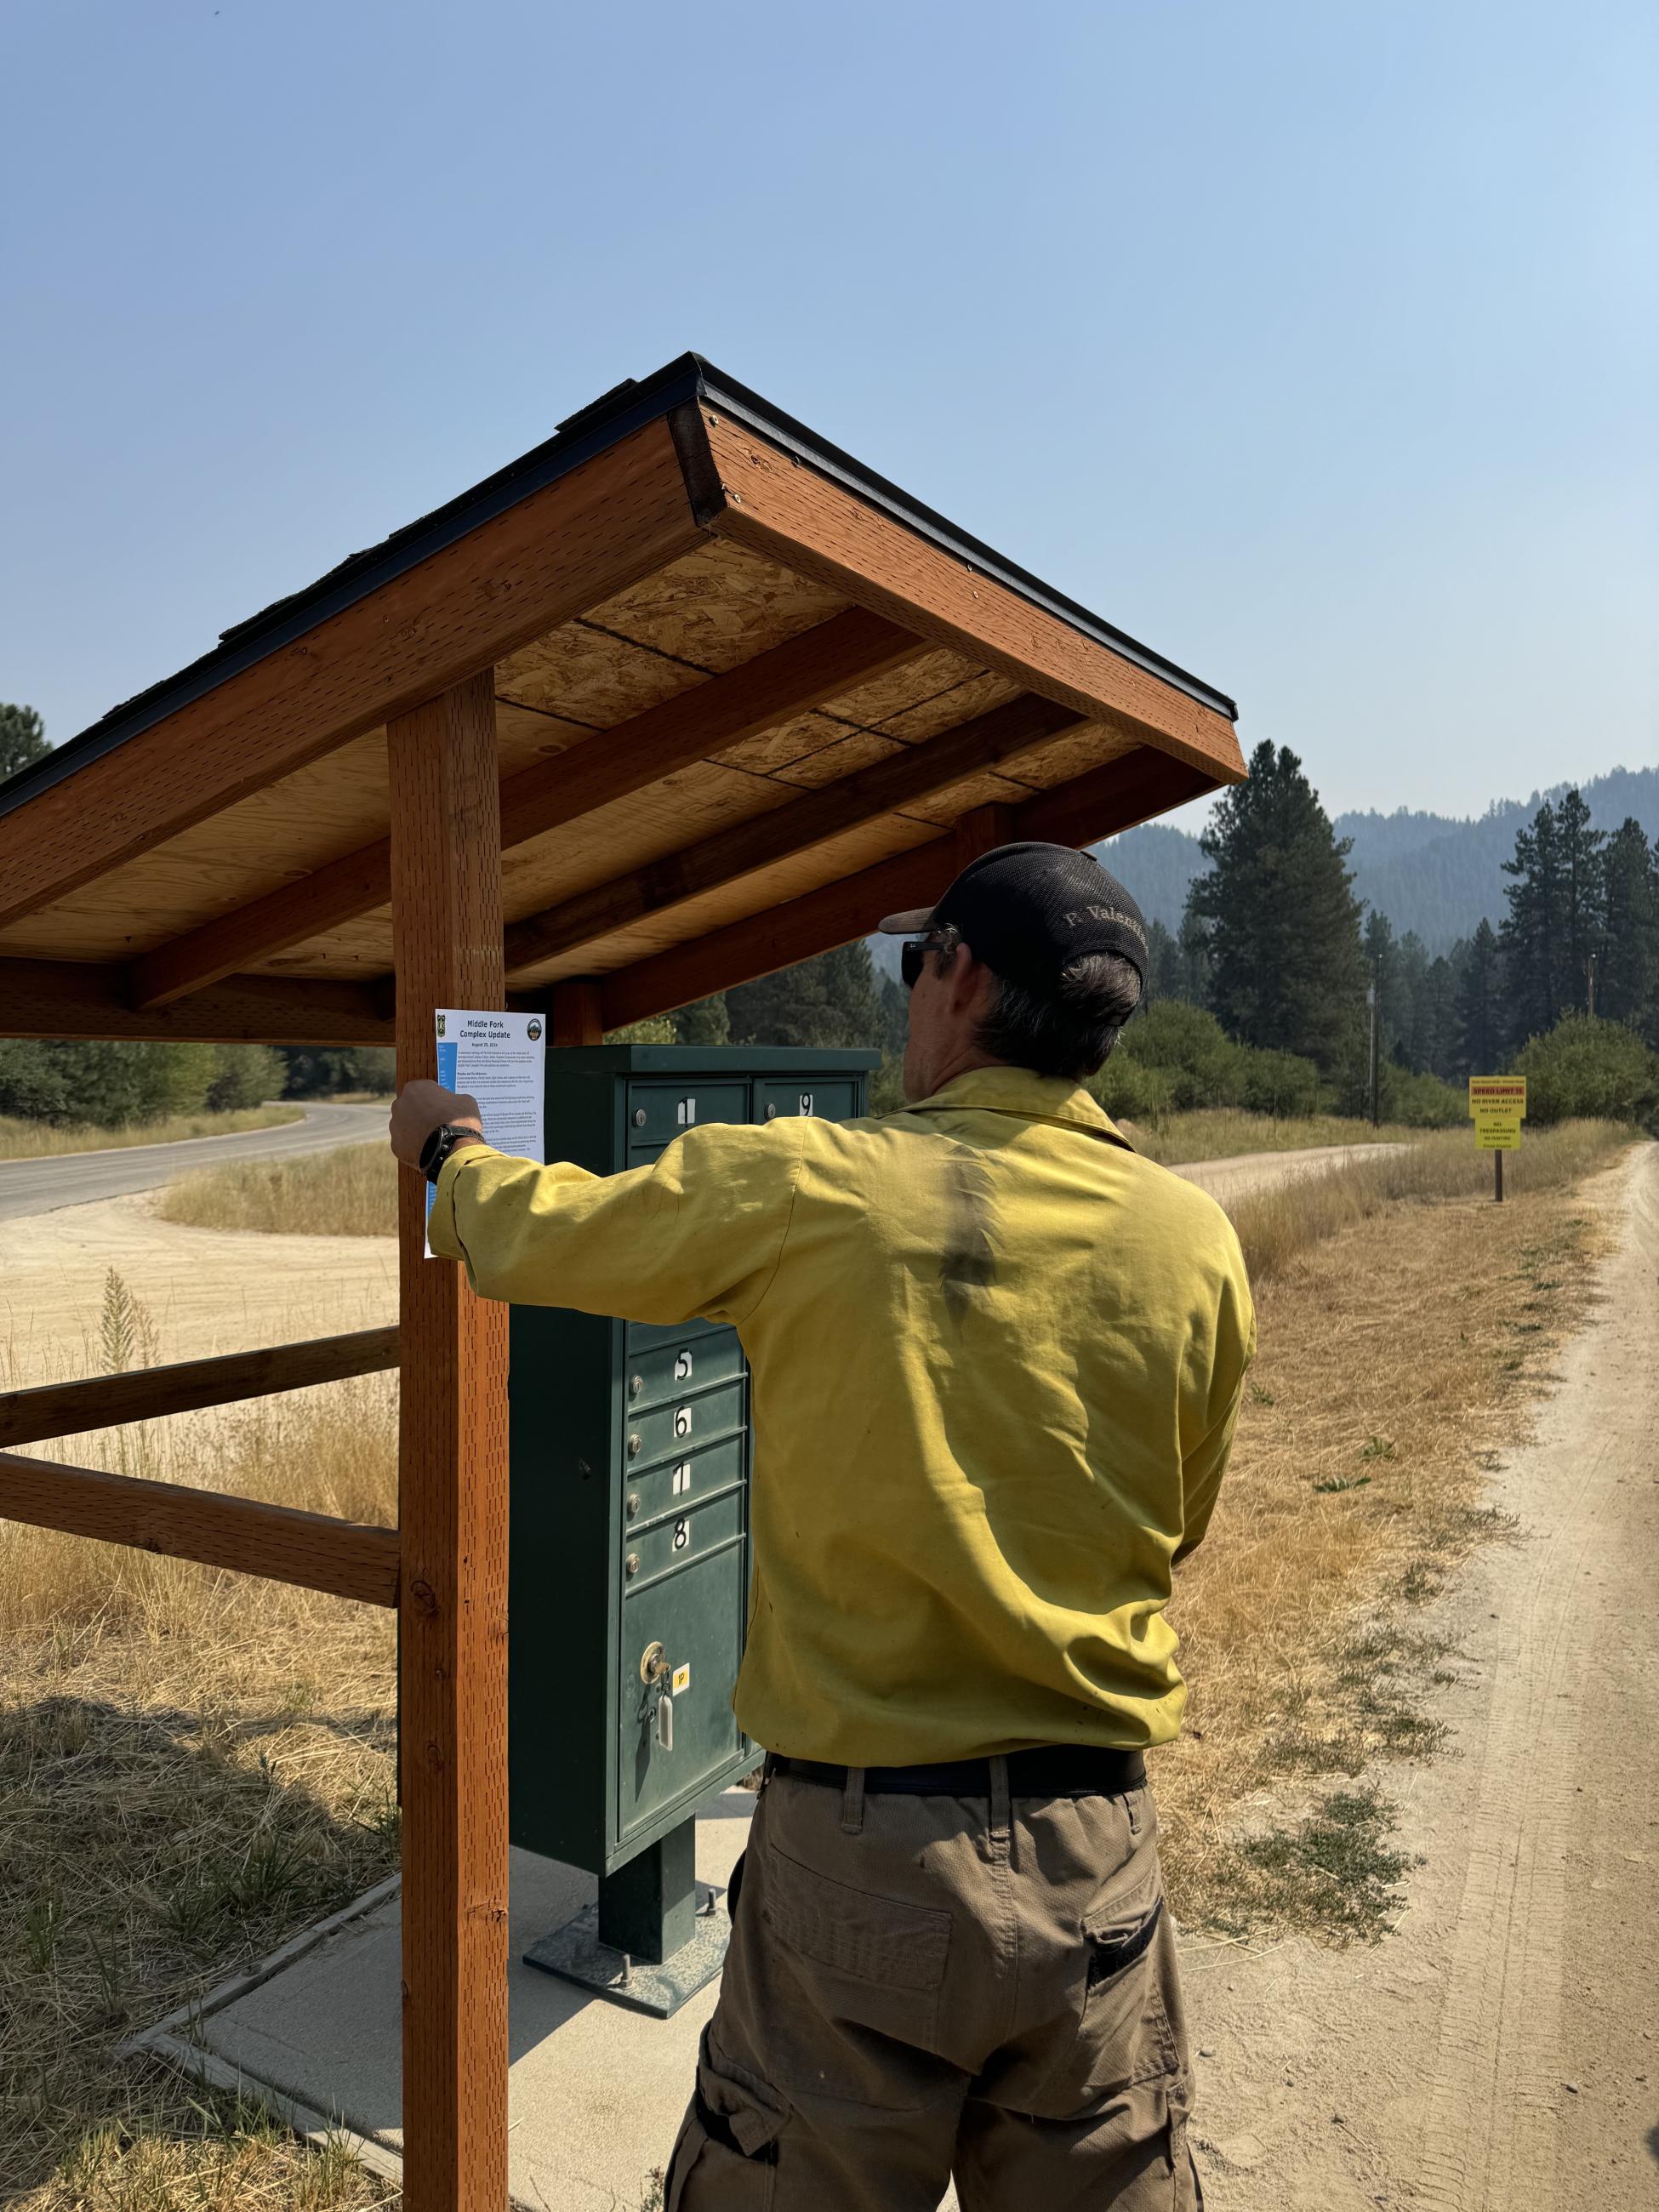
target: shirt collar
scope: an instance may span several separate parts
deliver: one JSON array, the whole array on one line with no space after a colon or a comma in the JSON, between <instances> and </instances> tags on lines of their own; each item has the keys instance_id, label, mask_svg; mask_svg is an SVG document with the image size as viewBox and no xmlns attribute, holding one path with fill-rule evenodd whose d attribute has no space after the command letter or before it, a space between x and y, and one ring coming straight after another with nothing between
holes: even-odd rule
<instances>
[{"instance_id":1,"label":"shirt collar","mask_svg":"<svg viewBox=\"0 0 1659 2212\"><path fill-rule=\"evenodd\" d=\"M952 1080L936 1093L905 1110L918 1112L973 1109L997 1112L1028 1120L1086 1128L1131 1150L1134 1149L1088 1091L1069 1079L1042 1076L1032 1071L1006 1066L973 1069Z\"/></svg>"}]
</instances>

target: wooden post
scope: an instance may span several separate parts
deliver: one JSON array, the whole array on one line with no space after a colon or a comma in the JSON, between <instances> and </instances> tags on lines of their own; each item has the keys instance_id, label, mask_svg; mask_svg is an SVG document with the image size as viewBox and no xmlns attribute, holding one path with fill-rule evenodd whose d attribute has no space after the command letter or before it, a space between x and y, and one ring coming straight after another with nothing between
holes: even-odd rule
<instances>
[{"instance_id":1,"label":"wooden post","mask_svg":"<svg viewBox=\"0 0 1659 2212\"><path fill-rule=\"evenodd\" d=\"M960 817L954 826L956 866L958 872L983 854L1014 840L1018 834L1012 807L994 803L980 806Z\"/></svg>"},{"instance_id":2,"label":"wooden post","mask_svg":"<svg viewBox=\"0 0 1659 2212\"><path fill-rule=\"evenodd\" d=\"M507 2198L507 1823L506 1720L507 1506L507 1308L475 1299L459 1264L424 1258L424 1183L407 1171L399 1176L402 1379L399 1481L403 1577L400 1605L400 1735L403 1793L403 2112L405 2212L504 2212ZM434 1006L499 1008L504 1004L498 780L491 672L485 671L387 724L398 1083L435 1074Z\"/></svg>"},{"instance_id":3,"label":"wooden post","mask_svg":"<svg viewBox=\"0 0 1659 2212\"><path fill-rule=\"evenodd\" d=\"M597 978L574 978L555 983L552 991L549 1042L555 1048L603 1043L605 1032L602 1006L602 983Z\"/></svg>"}]
</instances>

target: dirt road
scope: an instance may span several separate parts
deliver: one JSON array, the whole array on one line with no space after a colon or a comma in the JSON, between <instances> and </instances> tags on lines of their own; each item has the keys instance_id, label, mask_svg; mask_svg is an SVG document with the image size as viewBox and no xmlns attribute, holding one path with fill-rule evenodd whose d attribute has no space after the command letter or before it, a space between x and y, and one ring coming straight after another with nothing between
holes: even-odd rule
<instances>
[{"instance_id":1,"label":"dirt road","mask_svg":"<svg viewBox=\"0 0 1659 2212\"><path fill-rule=\"evenodd\" d=\"M268 1130L52 1157L0 1162L0 1222L154 1188L195 1168L244 1160L294 1157L384 1135L387 1118L385 1105L343 1105L319 1103L307 1106L302 1118Z\"/></svg>"},{"instance_id":2,"label":"dirt road","mask_svg":"<svg viewBox=\"0 0 1659 2212\"><path fill-rule=\"evenodd\" d=\"M1415 1770L1382 1770L1401 1810L1400 1846L1423 1854L1398 1929L1379 1946L1334 1953L1296 1938L1262 1952L1195 1942L1186 1958L1199 2058L1199 2134L1208 2203L1220 2212L1349 2212L1349 2208L1424 2206L1439 2212L1636 2212L1659 2199L1659 1146L1593 1187L1619 1237L1589 1325L1561 1356L1559 1384L1528 1442L1493 1479L1492 1500L1517 1520L1516 1540L1488 1546L1421 1623L1456 1639L1458 1681L1441 1692L1438 1715L1453 1730L1449 1752Z\"/></svg>"},{"instance_id":3,"label":"dirt road","mask_svg":"<svg viewBox=\"0 0 1659 2212\"><path fill-rule=\"evenodd\" d=\"M1174 1167L1171 1170L1206 1189L1224 1204L1272 1184L1349 1164L1352 1162L1408 1150L1407 1145L1390 1143L1317 1147L1240 1155Z\"/></svg>"}]
</instances>

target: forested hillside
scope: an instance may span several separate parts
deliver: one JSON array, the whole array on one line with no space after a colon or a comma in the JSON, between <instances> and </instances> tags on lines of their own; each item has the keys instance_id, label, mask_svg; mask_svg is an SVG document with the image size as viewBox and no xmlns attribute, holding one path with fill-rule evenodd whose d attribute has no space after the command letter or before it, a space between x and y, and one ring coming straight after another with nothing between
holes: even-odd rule
<instances>
[{"instance_id":1,"label":"forested hillside","mask_svg":"<svg viewBox=\"0 0 1659 2212\"><path fill-rule=\"evenodd\" d=\"M1403 808L1391 814L1352 812L1334 817L1336 836L1352 840L1348 859L1356 896L1372 909L1388 915L1397 934L1414 933L1431 954L1449 951L1455 941L1470 935L1482 918L1496 924L1505 911L1503 863L1513 856L1516 836L1547 799L1559 802L1569 787L1566 782L1524 800L1498 800L1480 818L1462 820ZM1099 849L1149 915L1178 931L1190 882L1206 866L1195 835L1156 822L1127 832ZM1612 833L1631 817L1641 823L1650 841L1659 837L1659 769L1620 769L1579 786L1593 828Z\"/></svg>"}]
</instances>

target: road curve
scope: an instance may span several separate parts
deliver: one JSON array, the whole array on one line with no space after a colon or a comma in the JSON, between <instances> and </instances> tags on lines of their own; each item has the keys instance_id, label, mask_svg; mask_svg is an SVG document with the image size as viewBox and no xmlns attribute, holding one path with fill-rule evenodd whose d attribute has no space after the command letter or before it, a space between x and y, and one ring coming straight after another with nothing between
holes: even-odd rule
<instances>
[{"instance_id":1,"label":"road curve","mask_svg":"<svg viewBox=\"0 0 1659 2212\"><path fill-rule=\"evenodd\" d=\"M118 1197L158 1187L193 1169L238 1161L297 1157L385 1135L388 1111L386 1104L346 1105L315 1103L305 1106L303 1120L263 1130L170 1143L0 1163L0 1221Z\"/></svg>"}]
</instances>

